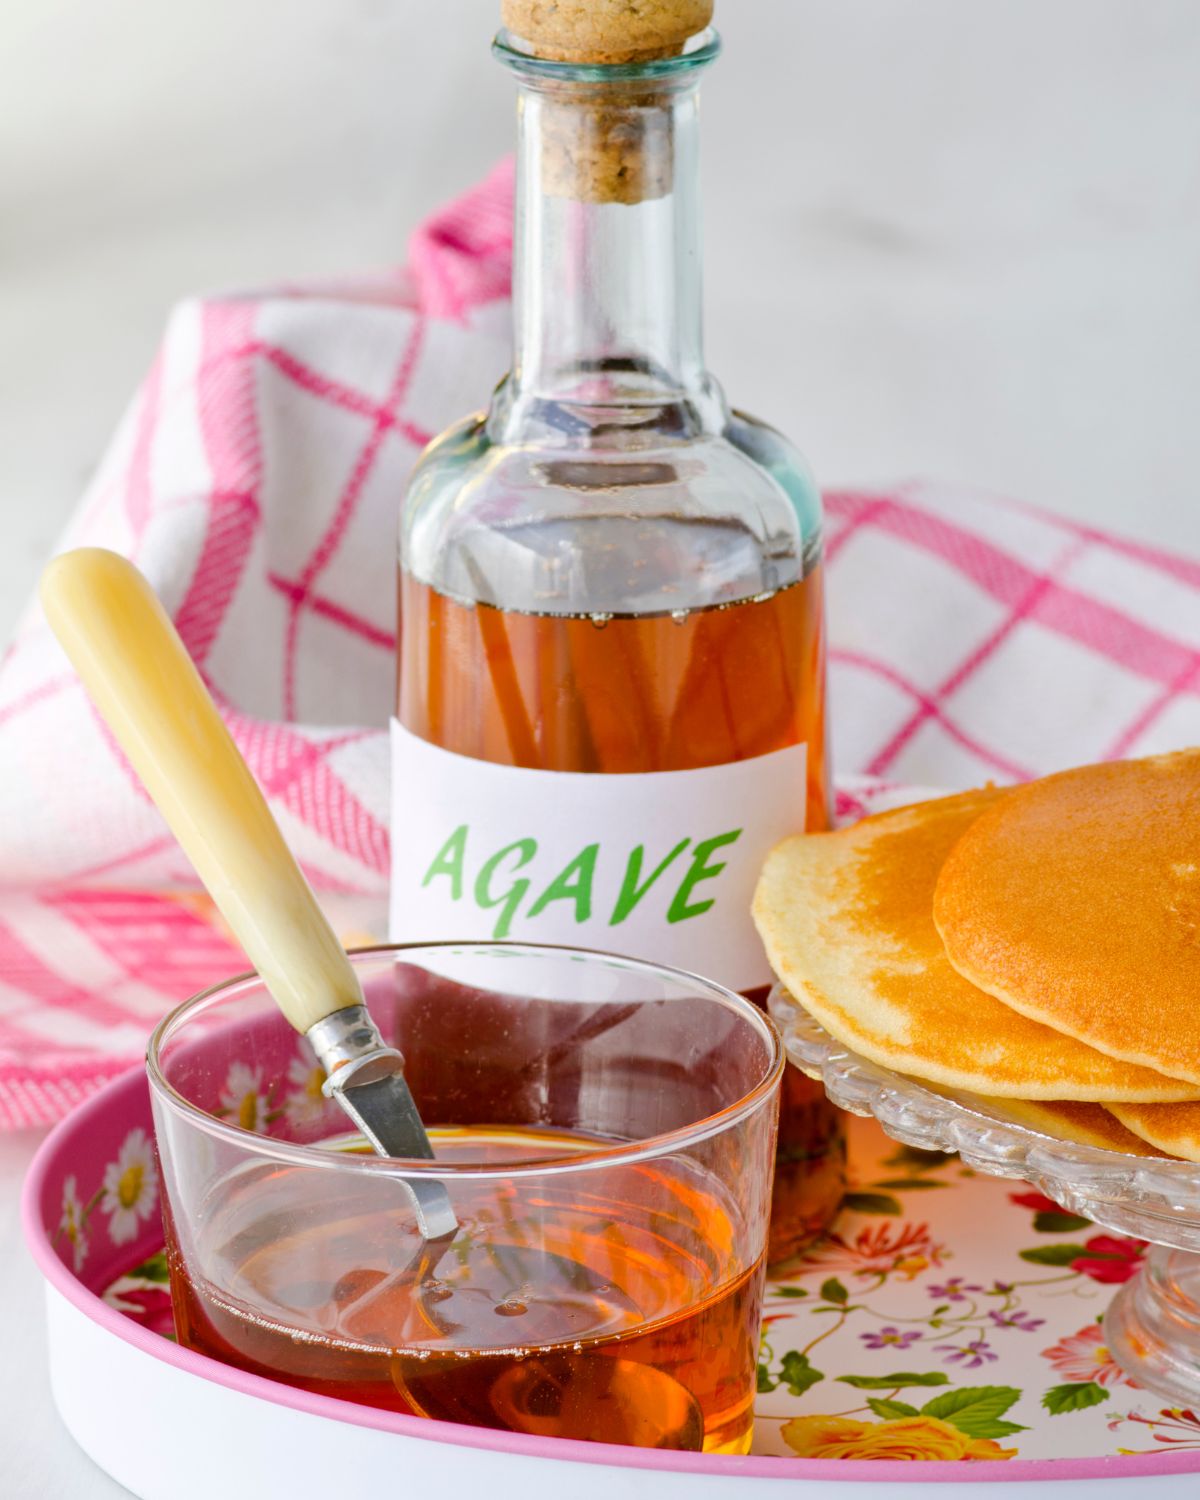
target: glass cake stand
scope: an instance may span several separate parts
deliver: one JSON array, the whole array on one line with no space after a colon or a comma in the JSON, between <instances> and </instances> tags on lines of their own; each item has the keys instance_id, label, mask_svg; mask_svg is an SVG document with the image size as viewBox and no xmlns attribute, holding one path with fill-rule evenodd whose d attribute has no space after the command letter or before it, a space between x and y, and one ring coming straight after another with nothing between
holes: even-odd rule
<instances>
[{"instance_id":1,"label":"glass cake stand","mask_svg":"<svg viewBox=\"0 0 1200 1500\"><path fill-rule=\"evenodd\" d=\"M1126 1373L1147 1389L1188 1407L1200 1403L1200 1166L1187 1162L1135 1156L1054 1139L1006 1117L1001 1103L963 1092L935 1092L914 1079L868 1061L840 1045L780 986L770 996L770 1011L781 1028L790 1060L807 1075L822 1082L833 1103L854 1114L874 1117L892 1138L914 1147L958 1153L965 1163L988 1174L1027 1181L1065 1208L1106 1228L1150 1242L1142 1273L1123 1285L1104 1315L1105 1342Z\"/></svg>"}]
</instances>

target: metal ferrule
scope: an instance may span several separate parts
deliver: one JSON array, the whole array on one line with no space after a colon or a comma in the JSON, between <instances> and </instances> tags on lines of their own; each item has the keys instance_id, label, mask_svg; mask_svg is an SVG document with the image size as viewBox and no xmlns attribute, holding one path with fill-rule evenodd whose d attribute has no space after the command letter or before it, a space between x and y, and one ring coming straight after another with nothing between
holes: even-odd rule
<instances>
[{"instance_id":1,"label":"metal ferrule","mask_svg":"<svg viewBox=\"0 0 1200 1500\"><path fill-rule=\"evenodd\" d=\"M366 1083L366 1079L358 1072L360 1067L375 1058L389 1061L390 1066L383 1070L394 1074L397 1068L404 1068L404 1059L396 1049L387 1045L364 1005L348 1005L320 1020L315 1026L309 1026L308 1036L318 1060L326 1072L326 1095L339 1073L336 1088L343 1088L350 1080L347 1069L359 1075L359 1083Z\"/></svg>"},{"instance_id":2,"label":"metal ferrule","mask_svg":"<svg viewBox=\"0 0 1200 1500\"><path fill-rule=\"evenodd\" d=\"M306 1033L327 1076L324 1088L327 1097L352 1082L363 1083L385 1074L403 1070L403 1055L387 1045L364 1006L356 1004L335 1011L312 1026Z\"/></svg>"}]
</instances>

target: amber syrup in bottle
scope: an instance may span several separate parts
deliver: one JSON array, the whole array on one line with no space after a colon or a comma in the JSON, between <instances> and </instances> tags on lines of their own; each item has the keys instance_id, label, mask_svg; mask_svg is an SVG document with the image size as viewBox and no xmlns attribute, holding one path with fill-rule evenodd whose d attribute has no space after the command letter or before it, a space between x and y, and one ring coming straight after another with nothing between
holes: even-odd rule
<instances>
[{"instance_id":1,"label":"amber syrup in bottle","mask_svg":"<svg viewBox=\"0 0 1200 1500\"><path fill-rule=\"evenodd\" d=\"M416 465L401 514L397 715L393 725L393 939L504 938L595 947L692 969L763 1001L772 979L748 913L753 887L768 848L787 833L828 826L828 785L820 494L795 448L774 429L728 406L702 355L697 86L719 45L710 30L674 57L611 65L546 60L502 32L494 51L516 76L519 95L512 367L486 411L467 418L434 441ZM841 1201L841 1119L817 1086L790 1069L785 1088L770 1259L780 1260L821 1231Z\"/></svg>"}]
</instances>

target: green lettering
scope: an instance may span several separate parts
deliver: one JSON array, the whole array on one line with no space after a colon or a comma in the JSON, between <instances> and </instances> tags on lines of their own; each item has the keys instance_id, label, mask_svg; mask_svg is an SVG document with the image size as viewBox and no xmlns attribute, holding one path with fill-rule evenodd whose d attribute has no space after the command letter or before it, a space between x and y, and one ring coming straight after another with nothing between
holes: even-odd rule
<instances>
[{"instance_id":1,"label":"green lettering","mask_svg":"<svg viewBox=\"0 0 1200 1500\"><path fill-rule=\"evenodd\" d=\"M667 914L667 921L673 924L701 914L711 908L715 902L712 898L688 905L688 900L699 881L715 878L727 867L725 862L711 864L707 862L711 854L721 847L732 844L741 836L742 830L738 829L708 839L697 844L693 852L692 862L673 899Z\"/></svg>"},{"instance_id":2,"label":"green lettering","mask_svg":"<svg viewBox=\"0 0 1200 1500\"><path fill-rule=\"evenodd\" d=\"M538 847L536 839L526 838L507 845L488 859L480 870L474 886L475 901L482 908L501 907L492 935L496 939L502 939L508 935L513 919L530 883L526 878L514 880L506 892L493 895L490 888L491 881L502 861L511 854L518 855L513 872L526 865L535 857Z\"/></svg>"},{"instance_id":3,"label":"green lettering","mask_svg":"<svg viewBox=\"0 0 1200 1500\"><path fill-rule=\"evenodd\" d=\"M592 891L599 844L592 844L585 847L554 879L532 905L528 913L529 918L537 916L553 901L562 900L573 901L575 905L575 921L579 923L589 919L592 911Z\"/></svg>"},{"instance_id":4,"label":"green lettering","mask_svg":"<svg viewBox=\"0 0 1200 1500\"><path fill-rule=\"evenodd\" d=\"M467 833L468 825L463 824L456 829L438 852L421 882L422 888L427 887L436 876L447 876L451 883L451 898L456 901L462 898Z\"/></svg>"},{"instance_id":5,"label":"green lettering","mask_svg":"<svg viewBox=\"0 0 1200 1500\"><path fill-rule=\"evenodd\" d=\"M660 876L691 841L686 837L676 845L652 872L641 886L637 882L641 873L645 847L639 844L630 854L622 884L609 925L618 925L625 920Z\"/></svg>"}]
</instances>

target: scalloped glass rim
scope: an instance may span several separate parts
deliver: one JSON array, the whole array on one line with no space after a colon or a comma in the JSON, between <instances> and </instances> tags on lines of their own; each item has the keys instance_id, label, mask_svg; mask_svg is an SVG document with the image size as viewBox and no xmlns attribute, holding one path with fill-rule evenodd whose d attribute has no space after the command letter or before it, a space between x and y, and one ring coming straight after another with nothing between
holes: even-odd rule
<instances>
[{"instance_id":1,"label":"scalloped glass rim","mask_svg":"<svg viewBox=\"0 0 1200 1500\"><path fill-rule=\"evenodd\" d=\"M957 1152L968 1165L990 1174L1027 1181L1065 1208L1112 1230L1181 1250L1200 1251L1200 1164L1135 1157L1102 1148L1060 1141L1007 1118L990 1102L965 1092L936 1093L914 1079L868 1061L836 1042L783 986L776 986L767 1004L781 1029L789 1059L809 1076L822 1082L834 1103L853 1114L875 1117L891 1137L917 1148Z\"/></svg>"}]
</instances>

